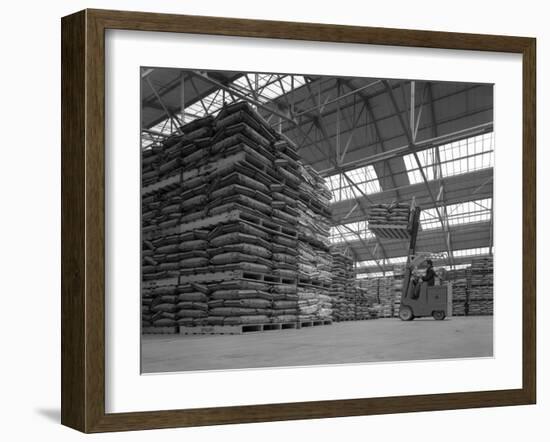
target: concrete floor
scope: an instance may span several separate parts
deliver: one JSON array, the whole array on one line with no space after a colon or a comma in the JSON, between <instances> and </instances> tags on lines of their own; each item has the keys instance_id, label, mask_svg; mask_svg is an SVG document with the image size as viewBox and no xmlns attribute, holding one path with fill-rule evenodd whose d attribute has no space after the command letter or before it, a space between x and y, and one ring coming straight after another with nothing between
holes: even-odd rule
<instances>
[{"instance_id":1,"label":"concrete floor","mask_svg":"<svg viewBox=\"0 0 550 442\"><path fill-rule=\"evenodd\" d=\"M368 362L479 357L489 357L493 355L493 317L480 317L455 317L449 320L438 321L428 318L405 322L395 319L384 319L344 322L298 330L272 331L239 335L221 335L190 336L168 335L143 335L142 340L142 373L292 366Z\"/></svg>"}]
</instances>

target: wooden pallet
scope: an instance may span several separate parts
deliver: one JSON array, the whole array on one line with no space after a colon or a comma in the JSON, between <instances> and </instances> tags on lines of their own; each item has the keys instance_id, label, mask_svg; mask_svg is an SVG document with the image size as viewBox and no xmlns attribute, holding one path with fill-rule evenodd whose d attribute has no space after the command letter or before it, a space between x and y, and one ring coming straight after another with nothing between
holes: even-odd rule
<instances>
[{"instance_id":1,"label":"wooden pallet","mask_svg":"<svg viewBox=\"0 0 550 442\"><path fill-rule=\"evenodd\" d=\"M161 180L158 182L145 186L142 190L142 196L157 192L160 190L165 190L167 191L176 188L192 178L203 175L208 175L214 173L220 174L228 168L247 159L247 155L245 151L219 159L201 167L181 172Z\"/></svg>"},{"instance_id":2,"label":"wooden pallet","mask_svg":"<svg viewBox=\"0 0 550 442\"><path fill-rule=\"evenodd\" d=\"M265 273L249 271L239 270L234 270L229 272L230 279L248 280L251 281L260 282L272 284L287 284L292 285L296 284L296 278L292 278L288 277Z\"/></svg>"},{"instance_id":3,"label":"wooden pallet","mask_svg":"<svg viewBox=\"0 0 550 442\"><path fill-rule=\"evenodd\" d=\"M160 279L148 281L143 281L142 284L142 288L145 289L153 289L157 287L172 286L177 286L179 282L179 278L177 277L171 277L173 278Z\"/></svg>"},{"instance_id":4,"label":"wooden pallet","mask_svg":"<svg viewBox=\"0 0 550 442\"><path fill-rule=\"evenodd\" d=\"M299 276L298 279L298 285L304 287L308 287L318 289L323 289L328 290L331 288L332 282L322 281L316 279L308 278L310 277Z\"/></svg>"},{"instance_id":5,"label":"wooden pallet","mask_svg":"<svg viewBox=\"0 0 550 442\"><path fill-rule=\"evenodd\" d=\"M298 321L297 324L297 328L299 329L309 327L319 326L326 325L331 325L333 321L330 319L326 319L324 320L320 320L302 321Z\"/></svg>"},{"instance_id":6,"label":"wooden pallet","mask_svg":"<svg viewBox=\"0 0 550 442\"><path fill-rule=\"evenodd\" d=\"M273 331L295 329L297 328L297 323L293 322L287 323L276 323L254 324L228 325L220 326L216 325L208 326L198 326L188 327L180 326L180 331L178 332L182 335L238 335L248 333Z\"/></svg>"},{"instance_id":7,"label":"wooden pallet","mask_svg":"<svg viewBox=\"0 0 550 442\"><path fill-rule=\"evenodd\" d=\"M142 233L143 239L148 240L164 236L183 233L195 230L207 228L221 224L233 222L243 222L262 229L271 234L275 234L296 240L298 236L296 227L291 226L284 220L280 220L274 217L269 218L250 209L243 207L207 217L181 224L176 226L146 231Z\"/></svg>"},{"instance_id":8,"label":"wooden pallet","mask_svg":"<svg viewBox=\"0 0 550 442\"><path fill-rule=\"evenodd\" d=\"M150 326L152 327L142 327L142 334L177 334L179 331L180 326L158 327Z\"/></svg>"},{"instance_id":9,"label":"wooden pallet","mask_svg":"<svg viewBox=\"0 0 550 442\"><path fill-rule=\"evenodd\" d=\"M410 239L410 233L407 225L401 225L381 224L381 225L369 223L369 228L376 236L387 239L393 239L406 240Z\"/></svg>"}]
</instances>

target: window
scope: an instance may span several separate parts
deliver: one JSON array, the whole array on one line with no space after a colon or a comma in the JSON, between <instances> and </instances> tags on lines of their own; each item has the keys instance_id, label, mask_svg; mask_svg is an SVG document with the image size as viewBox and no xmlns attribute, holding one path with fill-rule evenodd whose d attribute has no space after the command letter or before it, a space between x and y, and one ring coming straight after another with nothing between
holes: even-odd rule
<instances>
[{"instance_id":1,"label":"window","mask_svg":"<svg viewBox=\"0 0 550 442\"><path fill-rule=\"evenodd\" d=\"M454 226L471 223L480 222L485 222L490 221L491 217L492 202L492 198L469 201L449 205L439 208L440 212L443 218L446 208L448 222L449 226ZM441 224L439 220L437 210L433 208L422 210L420 219L422 229L427 230L441 228Z\"/></svg>"},{"instance_id":2,"label":"window","mask_svg":"<svg viewBox=\"0 0 550 442\"><path fill-rule=\"evenodd\" d=\"M426 176L427 180L437 179L493 167L494 137L493 133L491 132L425 150L417 153L420 165ZM423 181L422 176L415 158L412 153L403 157L407 171L409 180L411 184L416 184Z\"/></svg>"},{"instance_id":3,"label":"window","mask_svg":"<svg viewBox=\"0 0 550 442\"><path fill-rule=\"evenodd\" d=\"M389 264L395 264L406 263L407 259L406 255L401 257L398 257L388 258L387 261Z\"/></svg>"},{"instance_id":4,"label":"window","mask_svg":"<svg viewBox=\"0 0 550 442\"><path fill-rule=\"evenodd\" d=\"M465 269L470 267L472 265L470 264L458 264L453 266L447 265L439 267L445 269L446 271L457 270Z\"/></svg>"},{"instance_id":5,"label":"window","mask_svg":"<svg viewBox=\"0 0 550 442\"><path fill-rule=\"evenodd\" d=\"M332 193L333 198L332 203L354 198L358 198L365 194L370 194L380 192L381 188L375 169L371 164L367 166L362 167L345 172L345 174L338 174L327 177L327 184Z\"/></svg>"},{"instance_id":6,"label":"window","mask_svg":"<svg viewBox=\"0 0 550 442\"><path fill-rule=\"evenodd\" d=\"M457 250L453 251L453 257L457 258L460 257L466 257L484 255L489 255L489 247L482 247L480 248L467 249Z\"/></svg>"},{"instance_id":7,"label":"window","mask_svg":"<svg viewBox=\"0 0 550 442\"><path fill-rule=\"evenodd\" d=\"M375 260L368 260L364 261L360 261L356 262L356 266L359 268L370 267L376 267L377 265L377 261Z\"/></svg>"},{"instance_id":8,"label":"window","mask_svg":"<svg viewBox=\"0 0 550 442\"><path fill-rule=\"evenodd\" d=\"M377 278L385 276L383 272L371 272L373 273L368 273L367 276L369 278Z\"/></svg>"},{"instance_id":9,"label":"window","mask_svg":"<svg viewBox=\"0 0 550 442\"><path fill-rule=\"evenodd\" d=\"M447 206L447 215L449 224L450 226L477 222L489 221L491 216L492 198L484 199L455 204Z\"/></svg>"}]
</instances>

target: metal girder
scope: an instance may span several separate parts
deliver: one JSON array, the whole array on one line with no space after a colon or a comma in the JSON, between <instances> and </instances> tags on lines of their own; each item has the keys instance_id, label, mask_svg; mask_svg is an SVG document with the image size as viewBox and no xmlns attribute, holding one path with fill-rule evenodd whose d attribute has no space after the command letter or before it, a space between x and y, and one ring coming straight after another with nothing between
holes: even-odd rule
<instances>
[{"instance_id":1,"label":"metal girder","mask_svg":"<svg viewBox=\"0 0 550 442\"><path fill-rule=\"evenodd\" d=\"M368 114L371 118L371 124L373 124L374 129L377 140L381 147L382 151L386 151L386 147L383 139L381 135L380 129L373 112L372 108L370 104L369 97L363 93L357 91L357 95L362 99ZM390 172L390 178L393 186L395 189L396 185L394 175L394 173L388 160L386 163ZM352 89L352 85L349 80L343 82L348 88ZM396 194L397 198L399 198L399 194L397 191Z\"/></svg>"},{"instance_id":2,"label":"metal girder","mask_svg":"<svg viewBox=\"0 0 550 442\"><path fill-rule=\"evenodd\" d=\"M434 196L416 151L411 149L416 163L429 194L430 198L433 203L439 219L444 231L444 240L446 244L449 259L452 259L452 255L450 241L448 234L448 227L445 223L438 207ZM400 111L393 91L388 82L385 80L383 81L393 107L410 146L414 146L414 142L403 119L402 113Z\"/></svg>"},{"instance_id":3,"label":"metal girder","mask_svg":"<svg viewBox=\"0 0 550 442\"><path fill-rule=\"evenodd\" d=\"M491 122L454 132L418 142L414 145L406 144L400 147L366 157L358 160L339 165L340 169L349 170L361 167L405 155L413 151L417 152L441 145L489 132L493 130L493 123ZM326 168L318 172L322 175L325 176L335 172L334 168Z\"/></svg>"},{"instance_id":4,"label":"metal girder","mask_svg":"<svg viewBox=\"0 0 550 442\"><path fill-rule=\"evenodd\" d=\"M344 225L341 226L351 233L357 236L358 239L363 246L364 248L367 252L369 256L376 264L380 269L382 271L383 271L378 259L375 257L373 252L371 252L366 241L359 235L359 233L354 231L348 227ZM339 229L340 226L336 226L337 230L339 231L342 236L342 238L350 248L352 248L351 244L346 240L345 241L344 237ZM383 261L387 258L384 256Z\"/></svg>"},{"instance_id":5,"label":"metal girder","mask_svg":"<svg viewBox=\"0 0 550 442\"><path fill-rule=\"evenodd\" d=\"M324 137L324 141L329 145L329 149L333 147L330 143L325 129L323 123L322 109L320 107L317 112L318 112L318 116L316 120L317 126L323 135ZM342 172L343 177L344 176L351 186L355 187L368 201L367 195L360 189L356 183L352 181L348 175L344 172ZM331 159L330 155L326 155L328 161L333 164L337 171L338 170L338 166L337 162ZM381 249L383 253L385 259L385 251L383 246L378 238L376 238ZM359 207L367 218L367 213L364 207L359 203ZM307 86L310 93L313 97L313 92L309 84Z\"/></svg>"},{"instance_id":6,"label":"metal girder","mask_svg":"<svg viewBox=\"0 0 550 442\"><path fill-rule=\"evenodd\" d=\"M327 105L335 103L354 95L379 83L381 83L381 80L377 80L364 86L354 89L347 93L342 94L331 100L329 99L322 104L320 104L299 112L295 114L295 118L302 115L311 113L311 112L327 106ZM345 80L342 81L345 82Z\"/></svg>"},{"instance_id":7,"label":"metal girder","mask_svg":"<svg viewBox=\"0 0 550 442\"><path fill-rule=\"evenodd\" d=\"M149 78L150 77L145 77L145 80L150 87L156 97L158 101L161 105L164 111L170 120L173 121L177 122L176 126L176 130L181 134L182 133L179 127L181 124L181 122L176 115L169 111L169 110L165 105L161 97L156 90L152 84Z\"/></svg>"},{"instance_id":8,"label":"metal girder","mask_svg":"<svg viewBox=\"0 0 550 442\"><path fill-rule=\"evenodd\" d=\"M433 101L437 102L441 100L447 99L456 95L464 94L476 88L480 87L480 85L473 85L475 86L468 87L459 91L450 93L438 97ZM385 115L375 119L376 123L379 123L392 118L396 115L392 113L392 114ZM470 112L466 115L474 115L480 112L484 112L490 108L484 108L482 109L478 109L472 112ZM325 117L332 116L335 112L335 110L326 110L328 111L323 113ZM371 100L375 97L377 97L381 94L377 93L372 95L368 95L369 100ZM443 123L454 120L457 118L454 116L448 120L442 120L441 123ZM397 137L389 137L383 141L388 142ZM352 105L347 105L341 109L347 108ZM424 129L419 126L418 130ZM308 147L307 144L304 148ZM356 148L352 151L355 152ZM401 134L398 136L401 137Z\"/></svg>"},{"instance_id":9,"label":"metal girder","mask_svg":"<svg viewBox=\"0 0 550 442\"><path fill-rule=\"evenodd\" d=\"M318 111L318 116L316 122L317 122L317 126L323 135L325 141L328 145L330 150L332 146L329 141L323 122L322 110L320 108ZM350 185L354 187L368 200L367 195L360 189L356 183L352 181L348 175L344 172L341 173L346 179ZM332 163L338 171L338 166L337 162L331 159L330 155L326 155L328 161ZM386 255L385 250L383 246L378 238L376 238L384 256ZM360 203L359 207L365 216L367 218L367 213L364 207ZM313 95L310 85L307 85L310 92Z\"/></svg>"},{"instance_id":10,"label":"metal girder","mask_svg":"<svg viewBox=\"0 0 550 442\"><path fill-rule=\"evenodd\" d=\"M339 233L342 237L342 239L347 246L348 246L350 250L353 255L355 261L357 261L358 258L357 253L352 244L345 239L340 229L338 227L337 229Z\"/></svg>"},{"instance_id":11,"label":"metal girder","mask_svg":"<svg viewBox=\"0 0 550 442\"><path fill-rule=\"evenodd\" d=\"M288 116L266 105L243 94L243 93L232 88L230 86L224 85L212 79L207 75L197 71L191 71L196 75L205 80L219 87L219 88L237 96L243 100L248 102L258 107L287 121L291 123L304 135L304 132L296 121ZM316 145L310 137L305 134L306 138L308 138L316 147ZM323 153L321 149L317 145L317 149L322 153Z\"/></svg>"}]
</instances>

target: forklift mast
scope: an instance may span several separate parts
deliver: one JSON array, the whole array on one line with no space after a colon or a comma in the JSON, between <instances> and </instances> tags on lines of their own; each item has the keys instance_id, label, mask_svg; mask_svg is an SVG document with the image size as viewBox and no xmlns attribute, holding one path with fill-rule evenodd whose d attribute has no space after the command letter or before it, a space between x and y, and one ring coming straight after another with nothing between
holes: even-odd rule
<instances>
[{"instance_id":1,"label":"forklift mast","mask_svg":"<svg viewBox=\"0 0 550 442\"><path fill-rule=\"evenodd\" d=\"M408 253L404 278L403 293L407 297L412 274L411 261L415 255L416 251L416 247L417 237L419 229L420 223L420 218L421 208L416 206L415 208L413 202L413 208L411 209L410 224L409 233L410 231L410 240L409 249Z\"/></svg>"}]
</instances>

